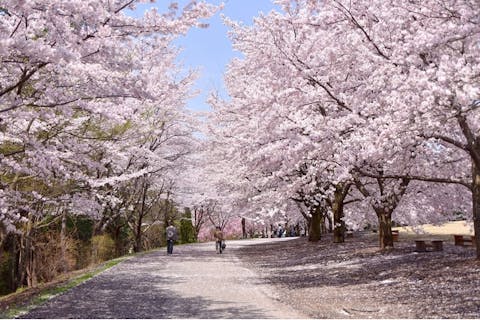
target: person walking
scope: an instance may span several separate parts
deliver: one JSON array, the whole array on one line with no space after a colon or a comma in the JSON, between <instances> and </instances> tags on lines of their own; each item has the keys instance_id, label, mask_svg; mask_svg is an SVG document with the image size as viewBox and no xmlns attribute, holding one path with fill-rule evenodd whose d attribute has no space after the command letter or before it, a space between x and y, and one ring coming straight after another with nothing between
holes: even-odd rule
<instances>
[{"instance_id":1,"label":"person walking","mask_svg":"<svg viewBox=\"0 0 480 320\"><path fill-rule=\"evenodd\" d=\"M167 246L167 254L173 254L173 245L177 238L177 230L176 228L170 220L169 223L169 224L167 228L166 227Z\"/></svg>"},{"instance_id":2,"label":"person walking","mask_svg":"<svg viewBox=\"0 0 480 320\"><path fill-rule=\"evenodd\" d=\"M224 239L224 235L223 232L219 226L217 226L215 231L214 233L214 237L216 240L216 251L217 255L219 253L221 254L223 250L223 247L222 247Z\"/></svg>"}]
</instances>

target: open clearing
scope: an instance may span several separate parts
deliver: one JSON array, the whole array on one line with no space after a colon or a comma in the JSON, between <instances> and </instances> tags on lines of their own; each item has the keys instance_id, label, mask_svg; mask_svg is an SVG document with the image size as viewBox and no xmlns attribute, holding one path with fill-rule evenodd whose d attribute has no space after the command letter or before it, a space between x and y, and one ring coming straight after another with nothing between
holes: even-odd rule
<instances>
[{"instance_id":1,"label":"open clearing","mask_svg":"<svg viewBox=\"0 0 480 320\"><path fill-rule=\"evenodd\" d=\"M238 255L243 262L260 274L261 278L275 287L283 303L295 306L299 311L313 318L480 318L480 264L474 260L475 251L473 246L464 247L454 246L453 237L443 234L444 239L450 239L445 242L443 251L419 253L415 252L414 238L425 239L427 235L410 234L400 231L400 241L395 243L395 249L388 252L381 252L378 248L377 235L370 232L356 233L343 244L333 244L330 234L317 243L310 243L301 238L286 242L271 243L240 248Z\"/></svg>"}]
</instances>

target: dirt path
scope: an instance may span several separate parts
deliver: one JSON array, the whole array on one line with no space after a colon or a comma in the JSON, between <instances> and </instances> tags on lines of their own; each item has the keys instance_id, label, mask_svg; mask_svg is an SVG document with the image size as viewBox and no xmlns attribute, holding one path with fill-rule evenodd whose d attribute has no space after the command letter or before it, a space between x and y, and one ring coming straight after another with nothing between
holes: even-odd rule
<instances>
[{"instance_id":1,"label":"dirt path","mask_svg":"<svg viewBox=\"0 0 480 320\"><path fill-rule=\"evenodd\" d=\"M181 246L175 246L173 255L167 256L163 250L130 259L112 268L77 287L53 299L22 316L26 318L305 318L305 316L278 301L278 295L272 287L262 282L254 272L241 266L234 252L240 247L259 242L258 241L230 241L224 254L216 254L212 243Z\"/></svg>"}]
</instances>

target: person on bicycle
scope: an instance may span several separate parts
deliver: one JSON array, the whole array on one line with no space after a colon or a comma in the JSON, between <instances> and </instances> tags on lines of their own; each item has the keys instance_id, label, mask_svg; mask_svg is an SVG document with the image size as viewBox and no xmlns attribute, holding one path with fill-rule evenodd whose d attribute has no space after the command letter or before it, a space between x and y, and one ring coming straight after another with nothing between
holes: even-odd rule
<instances>
[{"instance_id":1,"label":"person on bicycle","mask_svg":"<svg viewBox=\"0 0 480 320\"><path fill-rule=\"evenodd\" d=\"M223 250L222 245L222 244L224 240L224 236L223 232L219 226L217 226L215 231L214 233L214 237L216 241L216 251L217 255L219 253L221 254Z\"/></svg>"}]
</instances>

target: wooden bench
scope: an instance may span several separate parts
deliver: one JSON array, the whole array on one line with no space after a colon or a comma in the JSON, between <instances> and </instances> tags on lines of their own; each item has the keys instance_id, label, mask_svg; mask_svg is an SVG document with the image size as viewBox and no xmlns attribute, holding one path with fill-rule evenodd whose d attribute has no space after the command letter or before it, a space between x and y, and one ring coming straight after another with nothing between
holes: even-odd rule
<instances>
[{"instance_id":1,"label":"wooden bench","mask_svg":"<svg viewBox=\"0 0 480 320\"><path fill-rule=\"evenodd\" d=\"M467 244L474 246L475 244L475 236L459 235L453 235L454 239L454 244L457 246L464 246Z\"/></svg>"},{"instance_id":2,"label":"wooden bench","mask_svg":"<svg viewBox=\"0 0 480 320\"><path fill-rule=\"evenodd\" d=\"M439 251L443 251L443 240L438 240L434 239L436 240L415 240L415 251L418 252ZM431 248L431 250L427 249Z\"/></svg>"},{"instance_id":3,"label":"wooden bench","mask_svg":"<svg viewBox=\"0 0 480 320\"><path fill-rule=\"evenodd\" d=\"M392 230L392 237L394 242L398 242L399 240L399 231L397 230Z\"/></svg>"}]
</instances>

